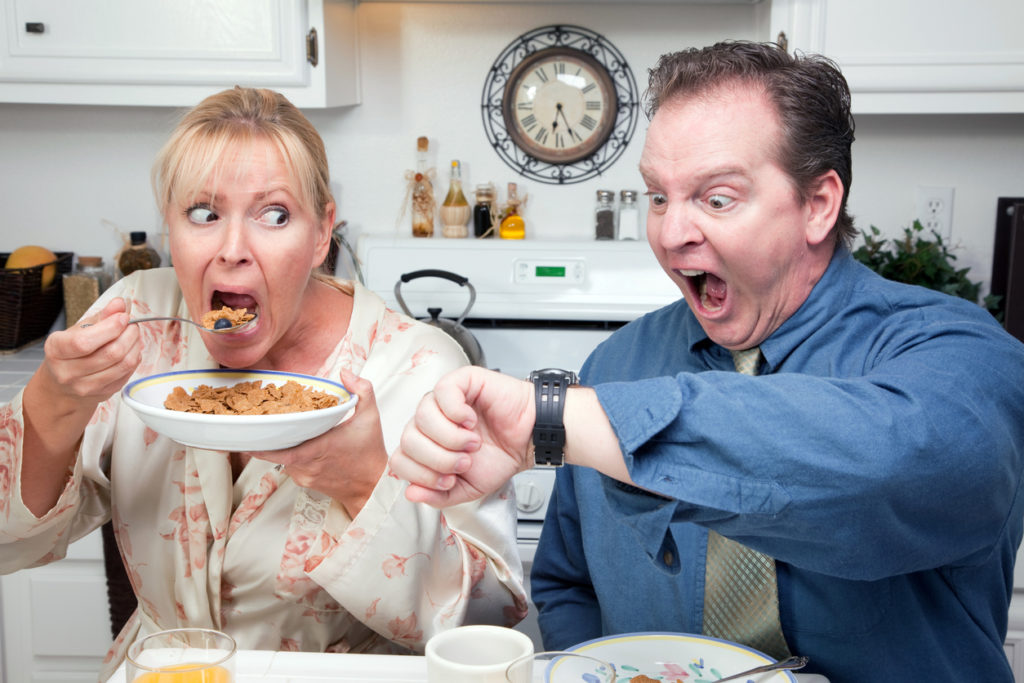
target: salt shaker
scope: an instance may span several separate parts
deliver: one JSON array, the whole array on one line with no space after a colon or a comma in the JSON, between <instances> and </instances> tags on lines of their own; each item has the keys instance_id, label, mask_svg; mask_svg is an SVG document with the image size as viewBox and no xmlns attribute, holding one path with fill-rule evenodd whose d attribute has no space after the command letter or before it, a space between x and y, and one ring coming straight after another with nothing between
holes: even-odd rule
<instances>
[{"instance_id":1,"label":"salt shaker","mask_svg":"<svg viewBox=\"0 0 1024 683\"><path fill-rule=\"evenodd\" d=\"M614 192L607 190L597 190L597 203L595 211L595 238L599 240L615 239L615 216L613 204L614 198Z\"/></svg>"},{"instance_id":2,"label":"salt shaker","mask_svg":"<svg viewBox=\"0 0 1024 683\"><path fill-rule=\"evenodd\" d=\"M619 240L638 240L641 238L640 231L640 218L639 209L636 203L637 195L637 191L631 190L622 190L620 193L620 202L618 210L618 227L617 234Z\"/></svg>"}]
</instances>

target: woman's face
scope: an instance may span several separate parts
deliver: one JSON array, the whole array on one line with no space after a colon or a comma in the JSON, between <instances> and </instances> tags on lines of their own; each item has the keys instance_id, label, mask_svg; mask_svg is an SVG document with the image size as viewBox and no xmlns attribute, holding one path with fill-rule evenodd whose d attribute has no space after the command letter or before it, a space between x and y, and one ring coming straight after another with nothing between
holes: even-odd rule
<instances>
[{"instance_id":1,"label":"woman's face","mask_svg":"<svg viewBox=\"0 0 1024 683\"><path fill-rule=\"evenodd\" d=\"M299 344L304 299L313 284L310 272L326 257L335 208L330 204L321 220L314 209L301 204L296 180L274 144L259 139L252 143L230 147L198 196L185 204L171 204L166 213L173 264L192 318L198 320L206 311L220 307L245 308L258 313L258 321L244 331L232 334L202 334L207 349L222 366L238 368L265 366L267 355Z\"/></svg>"}]
</instances>

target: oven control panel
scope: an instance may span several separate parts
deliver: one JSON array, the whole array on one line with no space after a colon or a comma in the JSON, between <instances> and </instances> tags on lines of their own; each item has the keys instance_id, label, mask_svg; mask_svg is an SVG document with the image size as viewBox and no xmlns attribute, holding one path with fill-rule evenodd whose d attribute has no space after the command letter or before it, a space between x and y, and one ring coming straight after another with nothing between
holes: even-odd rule
<instances>
[{"instance_id":1,"label":"oven control panel","mask_svg":"<svg viewBox=\"0 0 1024 683\"><path fill-rule=\"evenodd\" d=\"M586 272L586 260L573 258L565 259L521 259L514 260L513 269L513 279L516 284L555 284L581 285L585 282Z\"/></svg>"}]
</instances>

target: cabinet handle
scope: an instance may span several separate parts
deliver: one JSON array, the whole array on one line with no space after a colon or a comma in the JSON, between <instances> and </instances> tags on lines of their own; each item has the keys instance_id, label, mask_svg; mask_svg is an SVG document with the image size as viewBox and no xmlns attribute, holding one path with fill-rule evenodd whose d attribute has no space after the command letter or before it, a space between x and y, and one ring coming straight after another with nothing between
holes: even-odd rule
<instances>
[{"instance_id":1,"label":"cabinet handle","mask_svg":"<svg viewBox=\"0 0 1024 683\"><path fill-rule=\"evenodd\" d=\"M311 28L306 37L306 44L307 60L314 68L318 63L318 55L317 32L315 28Z\"/></svg>"},{"instance_id":2,"label":"cabinet handle","mask_svg":"<svg viewBox=\"0 0 1024 683\"><path fill-rule=\"evenodd\" d=\"M25 31L28 33L32 33L41 34L45 32L45 27L44 23L40 22L26 22L25 27Z\"/></svg>"}]
</instances>

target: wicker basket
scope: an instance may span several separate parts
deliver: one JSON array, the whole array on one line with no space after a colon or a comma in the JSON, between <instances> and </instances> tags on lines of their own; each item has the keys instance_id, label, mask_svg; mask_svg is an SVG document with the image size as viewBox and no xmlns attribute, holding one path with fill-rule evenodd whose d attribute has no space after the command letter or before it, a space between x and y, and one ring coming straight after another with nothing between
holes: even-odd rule
<instances>
[{"instance_id":1,"label":"wicker basket","mask_svg":"<svg viewBox=\"0 0 1024 683\"><path fill-rule=\"evenodd\" d=\"M0 253L0 351L13 351L43 339L50 330L63 307L63 296L62 275L71 271L73 258L72 252L57 252L57 261L33 267L17 269L4 269L10 253ZM42 276L45 266L56 263L57 273L49 287L42 290Z\"/></svg>"}]
</instances>

